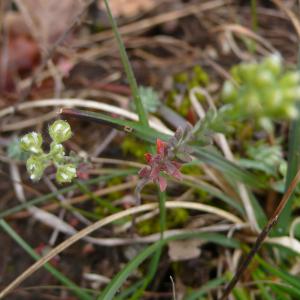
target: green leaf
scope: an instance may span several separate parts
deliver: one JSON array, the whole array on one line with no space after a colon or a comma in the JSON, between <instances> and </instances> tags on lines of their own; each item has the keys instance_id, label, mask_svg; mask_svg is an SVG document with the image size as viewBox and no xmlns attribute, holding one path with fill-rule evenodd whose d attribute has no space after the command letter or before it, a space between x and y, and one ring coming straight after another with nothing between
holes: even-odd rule
<instances>
[{"instance_id":1,"label":"green leaf","mask_svg":"<svg viewBox=\"0 0 300 300\"><path fill-rule=\"evenodd\" d=\"M0 213L0 219L6 217L10 215L18 212L34 205L37 205L47 201L50 200L56 199L57 196L60 195L67 193L76 189L77 187L77 183L64 188L58 190L58 191L44 195L28 201L22 204L16 206L12 208L6 210ZM80 182L84 185L90 185L94 184L114 178L120 176L125 176L133 174L137 172L137 170L135 169L131 169L127 170L117 171L112 171L110 175L100 176L97 177L89 180L83 181Z\"/></svg>"},{"instance_id":2,"label":"green leaf","mask_svg":"<svg viewBox=\"0 0 300 300\"><path fill-rule=\"evenodd\" d=\"M191 292L183 299L186 300L197 300L201 297L205 295L210 291L217 288L218 287L226 282L226 280L224 276L211 280L203 285L199 290Z\"/></svg>"},{"instance_id":3,"label":"green leaf","mask_svg":"<svg viewBox=\"0 0 300 300\"><path fill-rule=\"evenodd\" d=\"M252 187L261 188L265 187L265 183L259 181L256 176L253 175L247 171L243 169L236 164L229 161L215 151L211 149L201 147L193 146L195 156L204 163L208 164L214 167L218 170L227 175L234 181L239 181L244 183Z\"/></svg>"},{"instance_id":4,"label":"green leaf","mask_svg":"<svg viewBox=\"0 0 300 300\"><path fill-rule=\"evenodd\" d=\"M113 300L116 294L125 281L136 268L159 248L163 247L168 241L172 240L192 238L198 238L217 243L225 246L237 248L240 245L234 240L220 234L208 233L194 233L192 234L181 234L167 239L161 240L147 247L143 250L119 272L107 286L102 293L98 296L97 300Z\"/></svg>"},{"instance_id":5,"label":"green leaf","mask_svg":"<svg viewBox=\"0 0 300 300\"><path fill-rule=\"evenodd\" d=\"M146 112L143 106L139 92L138 87L133 71L123 42L120 34L118 30L116 22L112 15L108 0L104 0L104 1L108 14L115 37L118 44L120 54L123 66L125 70L127 78L129 82L132 94L134 98L135 105L137 109L137 112L139 116L140 122L145 128L148 128L148 121Z\"/></svg>"}]
</instances>

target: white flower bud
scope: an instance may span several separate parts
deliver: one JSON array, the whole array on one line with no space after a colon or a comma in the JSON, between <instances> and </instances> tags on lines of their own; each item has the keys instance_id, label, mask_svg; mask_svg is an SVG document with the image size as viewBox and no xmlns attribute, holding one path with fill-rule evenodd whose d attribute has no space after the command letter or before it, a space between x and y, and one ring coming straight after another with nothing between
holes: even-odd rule
<instances>
[{"instance_id":1,"label":"white flower bud","mask_svg":"<svg viewBox=\"0 0 300 300\"><path fill-rule=\"evenodd\" d=\"M61 120L56 120L49 128L49 133L54 142L59 143L61 143L69 139L72 135L72 133L70 125L69 126L68 122Z\"/></svg>"},{"instance_id":2,"label":"white flower bud","mask_svg":"<svg viewBox=\"0 0 300 300\"><path fill-rule=\"evenodd\" d=\"M27 134L21 138L20 143L21 148L25 151L31 152L35 154L41 153L42 151L41 147L43 140L41 134L34 132L32 132Z\"/></svg>"},{"instance_id":3,"label":"white flower bud","mask_svg":"<svg viewBox=\"0 0 300 300\"><path fill-rule=\"evenodd\" d=\"M57 170L56 177L57 182L62 183L67 183L72 181L76 176L76 169L74 165L72 164L68 164L60 166L59 166Z\"/></svg>"},{"instance_id":4,"label":"white flower bud","mask_svg":"<svg viewBox=\"0 0 300 300\"><path fill-rule=\"evenodd\" d=\"M36 181L38 181L42 176L44 172L45 166L41 159L37 156L32 156L27 160L26 165L27 170L30 175L31 180Z\"/></svg>"}]
</instances>

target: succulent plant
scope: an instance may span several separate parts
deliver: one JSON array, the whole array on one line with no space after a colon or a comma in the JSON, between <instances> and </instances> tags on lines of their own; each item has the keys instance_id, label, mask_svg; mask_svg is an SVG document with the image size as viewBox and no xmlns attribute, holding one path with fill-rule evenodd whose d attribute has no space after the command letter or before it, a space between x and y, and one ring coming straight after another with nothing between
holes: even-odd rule
<instances>
[{"instance_id":1,"label":"succulent plant","mask_svg":"<svg viewBox=\"0 0 300 300\"><path fill-rule=\"evenodd\" d=\"M296 106L296 102L300 100L300 73L297 71L288 71L284 70L280 54L274 54L259 63L243 63L232 68L231 72L235 83L230 81L226 81L223 86L222 95L222 99L227 103L231 105L231 113L241 118L254 118L262 126L267 129L270 124L271 120L291 119L296 117L298 113Z\"/></svg>"}]
</instances>

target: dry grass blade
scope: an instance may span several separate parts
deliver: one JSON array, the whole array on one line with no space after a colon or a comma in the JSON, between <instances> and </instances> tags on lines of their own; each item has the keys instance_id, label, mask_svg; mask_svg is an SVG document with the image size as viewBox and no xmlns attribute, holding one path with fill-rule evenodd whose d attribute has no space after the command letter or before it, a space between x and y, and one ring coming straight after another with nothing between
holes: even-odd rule
<instances>
[{"instance_id":1,"label":"dry grass blade","mask_svg":"<svg viewBox=\"0 0 300 300\"><path fill-rule=\"evenodd\" d=\"M283 4L283 2L279 0L273 0L273 1L280 9L286 13L286 14L290 19L292 23L293 24L299 38L300 38L300 24L299 20L295 14Z\"/></svg>"},{"instance_id":2,"label":"dry grass blade","mask_svg":"<svg viewBox=\"0 0 300 300\"><path fill-rule=\"evenodd\" d=\"M0 111L0 119L7 115L12 114L18 111L26 110L31 108L48 107L55 106L55 107L59 106L74 107L74 106L100 110L110 113L116 114L120 116L125 117L131 120L138 121L138 115L122 108L104 103L99 102L91 100L81 99L69 99L63 98L65 99L47 99L27 102L21 103L16 106L11 106L4 109ZM149 124L153 128L161 132L168 134L172 134L172 131L160 122L155 119L150 118ZM2 126L0 126L0 131L4 131Z\"/></svg>"},{"instance_id":3,"label":"dry grass blade","mask_svg":"<svg viewBox=\"0 0 300 300\"><path fill-rule=\"evenodd\" d=\"M297 186L299 182L300 178L300 171L299 169L296 175L287 190L280 202L277 208L273 214L264 228L258 236L254 245L244 260L243 260L234 276L229 283L225 289L222 296L218 300L223 300L227 299L230 293L233 289L241 277L253 258L260 248L265 240L267 236L273 227L277 222L280 215L282 211L286 205L290 197Z\"/></svg>"},{"instance_id":4,"label":"dry grass blade","mask_svg":"<svg viewBox=\"0 0 300 300\"><path fill-rule=\"evenodd\" d=\"M124 36L125 34L129 34L135 32L145 30L161 24L179 19L194 14L202 13L206 11L212 10L230 3L234 1L230 0L216 0L214 1L208 1L200 5L196 4L187 5L182 9L172 11L146 19L123 26L118 29L120 33ZM87 41L83 41L77 46L82 46L88 44L92 42L99 42L113 37L113 32L110 30L95 35L90 37Z\"/></svg>"},{"instance_id":5,"label":"dry grass blade","mask_svg":"<svg viewBox=\"0 0 300 300\"><path fill-rule=\"evenodd\" d=\"M39 269L57 255L73 244L77 241L90 234L94 231L102 227L122 218L158 208L158 204L153 203L151 204L147 204L136 207L134 207L107 217L87 227L63 242L56 247L35 263L19 276L0 293L0 298L3 298L13 290L27 278ZM234 215L227 212L223 210L207 205L191 202L184 202L175 201L171 202L166 202L166 208L183 208L197 210L215 214L236 224L242 225L243 221Z\"/></svg>"}]
</instances>

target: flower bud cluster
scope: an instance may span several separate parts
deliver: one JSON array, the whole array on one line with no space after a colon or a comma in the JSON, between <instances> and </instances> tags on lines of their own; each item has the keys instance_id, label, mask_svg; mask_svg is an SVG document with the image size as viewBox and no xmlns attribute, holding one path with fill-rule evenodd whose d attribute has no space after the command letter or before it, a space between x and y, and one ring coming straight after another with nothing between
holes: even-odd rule
<instances>
[{"instance_id":1,"label":"flower bud cluster","mask_svg":"<svg viewBox=\"0 0 300 300\"><path fill-rule=\"evenodd\" d=\"M66 121L60 120L56 120L49 128L49 134L52 139L52 143L50 145L50 152L46 154L42 148L43 139L41 134L34 132L29 133L22 137L20 141L21 149L30 153L31 154L26 163L27 170L30 175L30 178L34 181L40 180L43 175L46 168L51 165L54 164L56 168L56 182L63 183L71 182L76 176L76 168L75 164L69 162L69 157L66 156L64 147L61 143L67 141L72 135L71 127Z\"/></svg>"},{"instance_id":2,"label":"flower bud cluster","mask_svg":"<svg viewBox=\"0 0 300 300\"><path fill-rule=\"evenodd\" d=\"M274 54L266 58L261 63L243 63L234 67L231 72L233 77L237 84L230 81L226 81L223 86L222 95L222 99L226 102L231 104L234 112L241 117L252 116L262 124L267 120L271 120L291 118L295 118L297 114L296 102L300 100L300 73L297 71L285 71L282 64L282 57L278 54Z\"/></svg>"}]
</instances>

